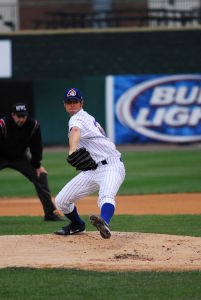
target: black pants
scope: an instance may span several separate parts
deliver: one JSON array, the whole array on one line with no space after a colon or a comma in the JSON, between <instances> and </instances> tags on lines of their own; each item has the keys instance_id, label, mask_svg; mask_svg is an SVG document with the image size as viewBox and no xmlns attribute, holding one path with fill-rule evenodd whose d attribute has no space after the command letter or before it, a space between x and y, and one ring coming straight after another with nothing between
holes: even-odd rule
<instances>
[{"instance_id":1,"label":"black pants","mask_svg":"<svg viewBox=\"0 0 201 300\"><path fill-rule=\"evenodd\" d=\"M45 173L41 173L40 177L38 177L36 171L31 164L28 157L24 157L13 161L9 160L0 158L0 170L5 168L9 168L14 169L20 172L34 184L37 194L41 202L45 214L49 214L55 210L55 207L52 201L51 196L50 190L48 185L47 176Z\"/></svg>"}]
</instances>

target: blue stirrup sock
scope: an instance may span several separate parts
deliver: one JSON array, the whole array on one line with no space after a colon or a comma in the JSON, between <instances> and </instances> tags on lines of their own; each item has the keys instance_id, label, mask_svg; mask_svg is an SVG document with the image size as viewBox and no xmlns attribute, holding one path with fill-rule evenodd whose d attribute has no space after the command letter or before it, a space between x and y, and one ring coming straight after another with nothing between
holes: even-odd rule
<instances>
[{"instance_id":1,"label":"blue stirrup sock","mask_svg":"<svg viewBox=\"0 0 201 300\"><path fill-rule=\"evenodd\" d=\"M104 203L101 209L101 216L107 223L108 225L111 219L114 214L115 209L114 205L113 205L110 203Z\"/></svg>"},{"instance_id":2,"label":"blue stirrup sock","mask_svg":"<svg viewBox=\"0 0 201 300\"><path fill-rule=\"evenodd\" d=\"M84 224L84 222L80 217L77 211L77 209L75 205L74 208L72 212L68 214L65 214L65 215L72 223L73 224L75 225Z\"/></svg>"}]
</instances>

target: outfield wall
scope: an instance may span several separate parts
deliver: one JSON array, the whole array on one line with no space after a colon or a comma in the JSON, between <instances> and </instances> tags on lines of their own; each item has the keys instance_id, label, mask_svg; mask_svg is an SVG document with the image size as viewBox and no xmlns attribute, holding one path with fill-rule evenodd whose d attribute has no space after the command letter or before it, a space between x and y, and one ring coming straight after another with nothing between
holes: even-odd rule
<instances>
[{"instance_id":1,"label":"outfield wall","mask_svg":"<svg viewBox=\"0 0 201 300\"><path fill-rule=\"evenodd\" d=\"M201 67L201 28L191 29L165 30L129 29L93 31L95 30L82 31L24 32L13 34L0 34L0 40L10 39L12 43L12 75L10 79L0 79L0 84L9 83L11 91L13 82L29 82L31 87L26 96L21 89L13 89L15 96L12 100L5 90L2 96L4 107L0 104L1 111L5 111L5 103L16 101L16 96L22 101L26 101L29 97L33 97L33 113L38 119L42 128L44 143L48 145L53 144L64 144L66 139L66 127L68 119L63 109L62 99L65 87L76 86L82 90L85 100L85 108L96 117L99 122L105 127L105 75L136 74L149 74L200 73Z\"/></svg>"}]
</instances>

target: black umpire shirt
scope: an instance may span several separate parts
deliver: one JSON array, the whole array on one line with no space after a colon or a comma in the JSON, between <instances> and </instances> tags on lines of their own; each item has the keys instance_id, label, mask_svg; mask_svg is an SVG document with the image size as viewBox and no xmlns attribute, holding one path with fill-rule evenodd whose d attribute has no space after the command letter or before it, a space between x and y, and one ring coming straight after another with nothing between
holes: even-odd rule
<instances>
[{"instance_id":1,"label":"black umpire shirt","mask_svg":"<svg viewBox=\"0 0 201 300\"><path fill-rule=\"evenodd\" d=\"M15 160L19 158L23 158L26 153L28 148L30 149L31 157L31 162L32 166L36 169L40 167L42 159L42 143L41 132L40 127L38 121L28 116L25 124L21 128L16 124L11 116L6 116L0 120L0 159Z\"/></svg>"}]
</instances>

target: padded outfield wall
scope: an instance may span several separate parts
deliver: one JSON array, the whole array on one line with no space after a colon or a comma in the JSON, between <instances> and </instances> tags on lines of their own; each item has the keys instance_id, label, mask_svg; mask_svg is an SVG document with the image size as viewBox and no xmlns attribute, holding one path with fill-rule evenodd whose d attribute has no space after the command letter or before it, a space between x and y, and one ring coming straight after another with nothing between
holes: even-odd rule
<instances>
[{"instance_id":1,"label":"padded outfield wall","mask_svg":"<svg viewBox=\"0 0 201 300\"><path fill-rule=\"evenodd\" d=\"M9 98L11 102L16 100L16 96L22 101L32 97L33 115L38 118L42 128L44 144L65 144L67 138L66 134L68 118L63 109L62 98L65 87L76 86L82 90L85 100L85 107L90 113L94 114L97 120L105 126L105 75L142 74L173 74L200 73L201 67L201 28L196 29L158 30L131 29L95 31L72 31L32 32L0 35L0 40L9 39L12 43L12 77L8 79L0 79L0 88L7 83L10 87L4 90L0 106L1 111L5 110L5 104ZM23 92L21 87L13 89L13 100L7 91L12 89L12 84L22 82L30 84L30 92Z\"/></svg>"}]
</instances>

